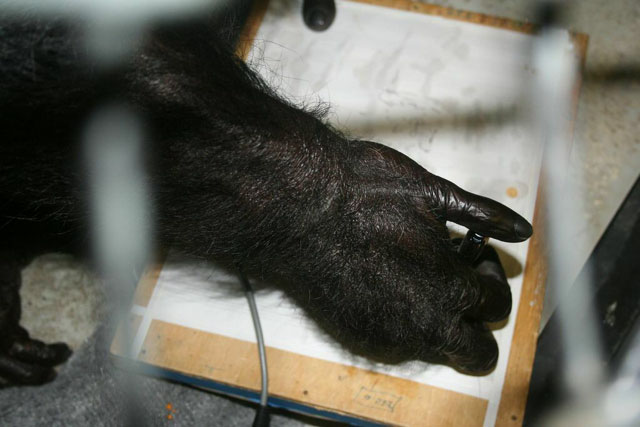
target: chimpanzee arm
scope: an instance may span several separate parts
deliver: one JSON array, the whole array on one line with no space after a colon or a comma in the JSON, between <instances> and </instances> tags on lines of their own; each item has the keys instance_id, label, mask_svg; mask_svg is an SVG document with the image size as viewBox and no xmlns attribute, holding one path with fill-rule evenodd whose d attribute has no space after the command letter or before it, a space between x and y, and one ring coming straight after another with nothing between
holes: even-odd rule
<instances>
[{"instance_id":1,"label":"chimpanzee arm","mask_svg":"<svg viewBox=\"0 0 640 427\"><path fill-rule=\"evenodd\" d=\"M430 173L405 156L385 146L367 141L350 140L327 124L320 111L303 111L275 94L253 71L212 38L201 37L206 31L191 31L156 34L133 69L130 92L149 119L158 155L153 174L160 235L184 251L230 263L262 279L281 284L327 330L358 351L385 355L386 359L418 358L451 363L459 369L476 372L491 370L497 359L497 344L482 322L502 319L510 313L511 294L497 256L490 249L474 269L457 257L444 224L448 219L500 240L515 242L525 240L533 232L528 222L511 210L485 197L473 195Z\"/></svg>"},{"instance_id":2,"label":"chimpanzee arm","mask_svg":"<svg viewBox=\"0 0 640 427\"><path fill-rule=\"evenodd\" d=\"M407 157L381 144L349 139L325 123L321 109L306 111L291 104L274 92L218 39L207 23L189 23L149 34L123 74L122 92L115 97L125 98L145 120L150 152L149 167L159 240L196 256L209 257L284 287L320 325L356 350L385 356L385 360L411 358L451 363L461 369L476 372L488 370L496 363L497 345L483 322L505 318L511 309L511 293L495 253L489 250L474 269L457 257L444 224L449 219L492 237L508 241L525 241L533 230L521 216L496 202L468 193L427 171ZM0 190L3 221L10 225L25 217L27 223L53 224L58 233L81 233L84 213L74 147L89 107L96 106L93 69L82 62L82 50L68 40L72 34L54 25L42 29L7 29L0 40L1 68L10 79L0 81L1 122L5 137L0 158ZM2 332L16 323L0 322Z\"/></svg>"}]
</instances>

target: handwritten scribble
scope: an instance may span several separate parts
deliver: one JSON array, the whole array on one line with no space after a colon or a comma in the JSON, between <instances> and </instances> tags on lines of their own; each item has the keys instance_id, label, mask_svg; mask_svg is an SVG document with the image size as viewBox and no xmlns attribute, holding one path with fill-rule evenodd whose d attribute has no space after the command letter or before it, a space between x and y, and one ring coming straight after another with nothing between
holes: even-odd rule
<instances>
[{"instance_id":1,"label":"handwritten scribble","mask_svg":"<svg viewBox=\"0 0 640 427\"><path fill-rule=\"evenodd\" d=\"M363 387L362 386L353 400L358 404L362 406L384 410L393 413L397 405L402 399L402 396L398 396L392 393L380 391Z\"/></svg>"}]
</instances>

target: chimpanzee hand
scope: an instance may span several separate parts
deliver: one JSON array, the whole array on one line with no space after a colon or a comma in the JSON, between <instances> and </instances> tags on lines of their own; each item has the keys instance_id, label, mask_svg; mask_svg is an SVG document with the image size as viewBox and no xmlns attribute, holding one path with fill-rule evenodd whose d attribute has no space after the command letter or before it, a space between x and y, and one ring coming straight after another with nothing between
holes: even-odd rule
<instances>
[{"instance_id":1,"label":"chimpanzee hand","mask_svg":"<svg viewBox=\"0 0 640 427\"><path fill-rule=\"evenodd\" d=\"M294 249L302 254L290 253L298 269L305 271L305 276L298 277L297 297L321 323L329 323L329 329L336 329L365 352L384 354L385 358L418 358L448 363L465 372L484 372L493 368L498 358L497 344L484 323L504 319L511 311L511 293L495 250L487 246L482 257L473 267L459 258L449 238L444 222L452 221L490 237L511 242L525 241L532 233L532 227L525 219L508 208L490 199L468 193L450 182L429 173L412 160L397 151L373 142L353 141L339 163L341 187L327 207L325 216L308 232L311 238Z\"/></svg>"},{"instance_id":2,"label":"chimpanzee hand","mask_svg":"<svg viewBox=\"0 0 640 427\"><path fill-rule=\"evenodd\" d=\"M454 221L487 236L511 242L523 241L531 235L531 225L511 210L486 198L473 195L430 173L402 154L374 142L350 141L325 123L321 112L305 112L283 99L233 53L215 34L218 27L203 18L203 22L172 25L149 34L118 79L118 89L144 120L150 155L148 172L155 212L154 225L159 244L169 244L187 253L215 259L282 286L328 331L352 348L391 359L412 358L449 363L464 371L481 372L491 368L497 360L497 345L483 322L507 317L511 307L511 293L496 254L490 248L473 267L459 259L445 227L446 221ZM70 235L84 242L82 223L87 214L81 174L68 165L76 164L75 145L87 112L93 110L104 89L79 53L78 45L65 39L81 32L21 25L7 29L2 40L11 59L2 63L11 79L2 88L6 107L2 119L5 143L0 144L0 188L2 217L10 223L38 224L51 235ZM63 344L46 345L32 339L19 326L19 269L0 261L0 381L16 383L43 383L54 376L52 367L69 357L69 349Z\"/></svg>"},{"instance_id":3,"label":"chimpanzee hand","mask_svg":"<svg viewBox=\"0 0 640 427\"><path fill-rule=\"evenodd\" d=\"M158 52L163 67L140 64L139 69L152 69L134 86L141 109L154 119L151 124L160 159L153 178L161 239L184 251L241 267L247 273L282 286L325 330L354 350L389 360L416 359L449 363L464 371L483 372L494 367L499 349L483 322L504 319L511 310L511 293L497 257L489 248L474 268L459 258L446 230L445 221L453 221L487 236L514 243L527 239L533 231L528 222L507 207L484 197L473 195L430 173L400 152L373 142L349 140L326 124L320 114L304 112L281 99L240 61L227 62L224 55L215 56L213 46L199 57L216 57L209 68L186 79L184 70L190 70L182 52L203 43L180 44L180 50ZM158 109L156 100L177 89L170 101L180 107ZM199 86L190 82L201 75L207 80ZM170 55L185 63L179 67L168 60ZM171 45L165 41L158 49Z\"/></svg>"},{"instance_id":4,"label":"chimpanzee hand","mask_svg":"<svg viewBox=\"0 0 640 427\"><path fill-rule=\"evenodd\" d=\"M367 141L347 141L320 127L315 130L316 139L282 137L267 144L247 145L249 152L222 159L234 166L228 168L217 155L208 160L206 171L199 174L213 181L193 183L211 192L205 197L198 191L180 187L171 192L171 204L164 204L168 221L162 228L171 234L172 243L199 255L205 251L218 260L227 259L259 278L284 284L290 295L327 331L352 350L389 361L416 359L450 364L465 372L485 372L495 365L498 355L497 343L483 322L505 319L511 308L511 292L495 251L487 246L481 259L473 266L459 258L444 223L453 221L492 238L512 242L525 241L532 233L531 224L510 209L490 199L468 193L450 182L431 174L406 156L386 146ZM200 233L184 234L184 229L200 229ZM180 224L170 220L182 212Z\"/></svg>"},{"instance_id":5,"label":"chimpanzee hand","mask_svg":"<svg viewBox=\"0 0 640 427\"><path fill-rule=\"evenodd\" d=\"M56 376L53 367L66 361L72 352L67 345L60 343L47 345L40 341L30 338L26 330L19 326L20 308L19 290L20 282L20 266L5 254L0 254L0 387L19 384L26 385L42 384L52 380Z\"/></svg>"},{"instance_id":6,"label":"chimpanzee hand","mask_svg":"<svg viewBox=\"0 0 640 427\"><path fill-rule=\"evenodd\" d=\"M0 387L13 384L28 385L40 385L55 379L55 371L53 367L66 361L72 352L67 345L62 343L49 344L30 338L27 332L22 328L18 327L13 330L13 335L9 337L3 337L2 350L0 350Z\"/></svg>"}]
</instances>

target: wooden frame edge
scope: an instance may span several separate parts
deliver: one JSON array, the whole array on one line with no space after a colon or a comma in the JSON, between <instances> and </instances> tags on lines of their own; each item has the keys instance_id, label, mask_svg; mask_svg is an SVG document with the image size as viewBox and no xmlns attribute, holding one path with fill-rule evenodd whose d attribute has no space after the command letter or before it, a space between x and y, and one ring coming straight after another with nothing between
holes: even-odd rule
<instances>
[{"instance_id":1,"label":"wooden frame edge","mask_svg":"<svg viewBox=\"0 0 640 427\"><path fill-rule=\"evenodd\" d=\"M539 332L539 328L544 301L548 271L546 259L547 250L545 241L547 217L546 210L545 187L541 172L534 213L533 223L534 233L529 244L529 250L523 278L523 282L509 358L495 426L521 426L523 422ZM577 52L575 52L581 73L585 64L589 38L586 34L572 33L571 38ZM570 127L571 134L573 138L582 78L579 78L574 86L572 103L573 111ZM571 150L573 139L567 145L567 150Z\"/></svg>"}]
</instances>

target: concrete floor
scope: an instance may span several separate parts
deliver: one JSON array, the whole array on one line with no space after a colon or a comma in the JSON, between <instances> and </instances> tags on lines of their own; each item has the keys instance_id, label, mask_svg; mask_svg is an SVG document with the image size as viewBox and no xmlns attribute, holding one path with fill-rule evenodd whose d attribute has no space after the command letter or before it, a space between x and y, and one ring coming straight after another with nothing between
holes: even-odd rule
<instances>
[{"instance_id":1,"label":"concrete floor","mask_svg":"<svg viewBox=\"0 0 640 427\"><path fill-rule=\"evenodd\" d=\"M576 219L581 225L581 232L576 238L576 246L585 260L640 172L640 78L612 81L602 78L603 72L609 69L624 66L640 67L640 4L637 0L584 0L575 2L569 18L571 28L590 35L586 72L579 105L572 162L568 175L577 183L584 205L584 216ZM120 399L113 370L109 369L103 337L109 333L103 322L105 309L100 285L87 270L69 257L58 255L48 255L37 260L23 272L23 323L35 336L47 341L67 341L77 352L61 370L59 377L54 383L44 387L0 390L0 425L118 425L121 421L114 412ZM243 403L175 384L141 377L138 382L145 401L144 408L153 424L206 425L250 425L254 411ZM432 3L527 21L532 19L531 2L522 0L436 0ZM307 421L277 414L272 425L302 425ZM169 402L175 409L173 420L167 420ZM546 307L547 313L554 304L551 300Z\"/></svg>"}]
</instances>

